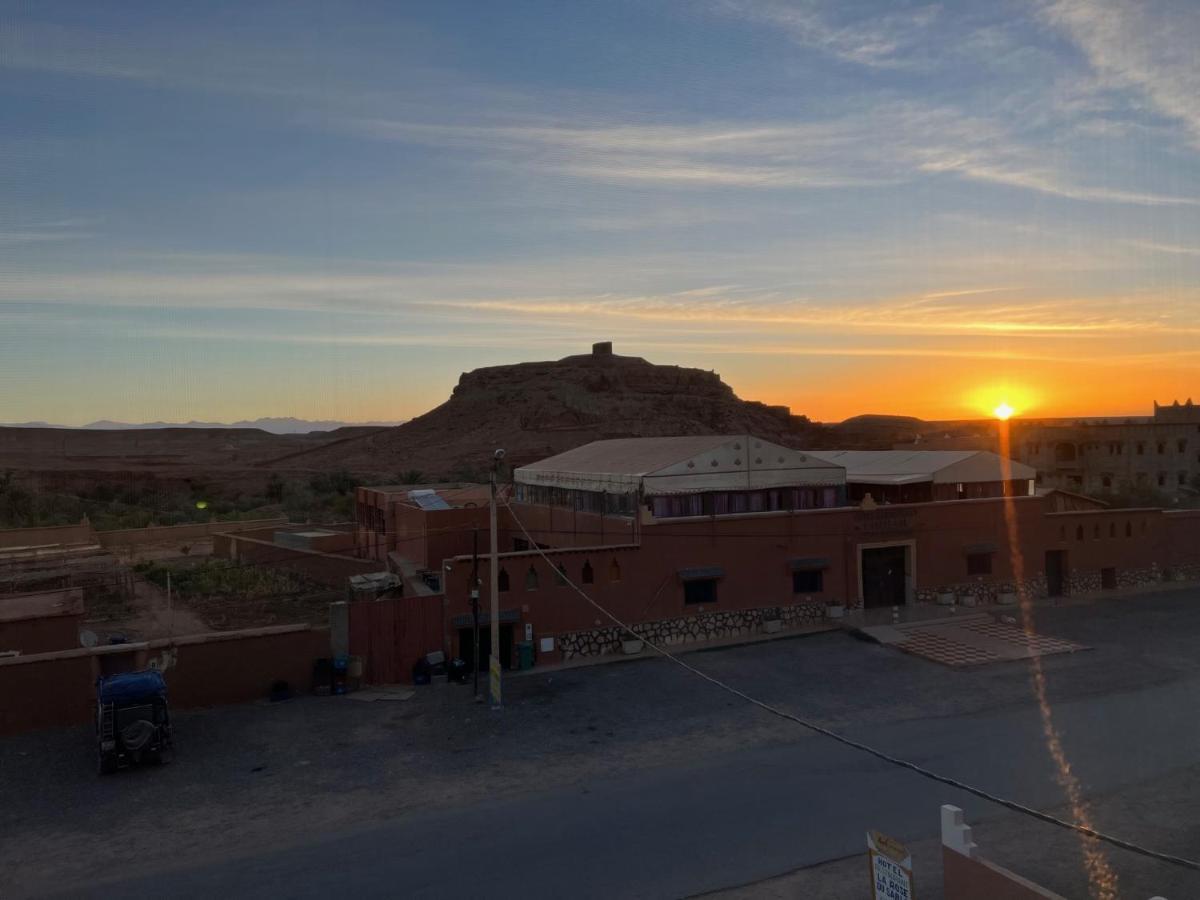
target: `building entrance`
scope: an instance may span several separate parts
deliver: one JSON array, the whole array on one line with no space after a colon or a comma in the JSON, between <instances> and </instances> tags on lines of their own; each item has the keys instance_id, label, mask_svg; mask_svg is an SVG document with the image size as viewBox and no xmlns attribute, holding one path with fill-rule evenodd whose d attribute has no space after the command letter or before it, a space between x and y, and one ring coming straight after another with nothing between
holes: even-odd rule
<instances>
[{"instance_id":1,"label":"building entrance","mask_svg":"<svg viewBox=\"0 0 1200 900\"><path fill-rule=\"evenodd\" d=\"M500 661L503 669L508 670L512 668L512 649L513 645L512 624L500 624ZM467 664L469 671L474 665L474 628L459 628L459 644L460 656ZM480 646L479 659L480 671L486 675L488 670L491 645L490 624L481 623L480 632Z\"/></svg>"},{"instance_id":2,"label":"building entrance","mask_svg":"<svg viewBox=\"0 0 1200 900\"><path fill-rule=\"evenodd\" d=\"M864 607L868 609L906 605L908 601L909 574L908 570L909 548L906 544L882 547L866 548L861 549L861 560L862 586Z\"/></svg>"}]
</instances>

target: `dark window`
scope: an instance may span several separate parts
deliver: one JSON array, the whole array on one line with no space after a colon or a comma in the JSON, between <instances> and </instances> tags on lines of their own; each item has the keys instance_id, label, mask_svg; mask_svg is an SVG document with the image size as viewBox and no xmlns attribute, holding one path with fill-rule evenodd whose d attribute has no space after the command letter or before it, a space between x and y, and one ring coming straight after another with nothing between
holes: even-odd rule
<instances>
[{"instance_id":1,"label":"dark window","mask_svg":"<svg viewBox=\"0 0 1200 900\"><path fill-rule=\"evenodd\" d=\"M1157 452L1159 456L1165 454L1166 445L1165 442L1157 442Z\"/></svg>"},{"instance_id":2,"label":"dark window","mask_svg":"<svg viewBox=\"0 0 1200 900\"><path fill-rule=\"evenodd\" d=\"M971 576L979 576L990 575L992 572L992 554L987 552L981 553L971 553L967 554L967 574Z\"/></svg>"},{"instance_id":3,"label":"dark window","mask_svg":"<svg viewBox=\"0 0 1200 900\"><path fill-rule=\"evenodd\" d=\"M526 590L537 590L539 585L538 573L532 564L525 575L525 586Z\"/></svg>"},{"instance_id":4,"label":"dark window","mask_svg":"<svg viewBox=\"0 0 1200 900\"><path fill-rule=\"evenodd\" d=\"M1131 538L1133 532L1132 527L1132 523L1129 521L1127 521L1125 527L1125 535L1127 538Z\"/></svg>"},{"instance_id":5,"label":"dark window","mask_svg":"<svg viewBox=\"0 0 1200 900\"><path fill-rule=\"evenodd\" d=\"M1093 530L1093 539L1098 540L1101 536L1101 530L1099 524L1095 524Z\"/></svg>"},{"instance_id":6,"label":"dark window","mask_svg":"<svg viewBox=\"0 0 1200 900\"><path fill-rule=\"evenodd\" d=\"M1110 522L1109 537L1114 539L1117 535L1115 522Z\"/></svg>"},{"instance_id":7,"label":"dark window","mask_svg":"<svg viewBox=\"0 0 1200 900\"><path fill-rule=\"evenodd\" d=\"M594 573L589 561L585 561L581 573L581 582L585 584L590 584L594 582Z\"/></svg>"},{"instance_id":8,"label":"dark window","mask_svg":"<svg viewBox=\"0 0 1200 900\"><path fill-rule=\"evenodd\" d=\"M561 586L565 586L568 581L564 565L560 563L554 569L554 576L556 585Z\"/></svg>"},{"instance_id":9,"label":"dark window","mask_svg":"<svg viewBox=\"0 0 1200 900\"><path fill-rule=\"evenodd\" d=\"M1142 442L1138 442L1136 446L1136 451L1137 455L1144 455L1144 445Z\"/></svg>"},{"instance_id":10,"label":"dark window","mask_svg":"<svg viewBox=\"0 0 1200 900\"><path fill-rule=\"evenodd\" d=\"M621 570L619 564L615 558L610 562L609 573L609 582L620 582L621 578Z\"/></svg>"},{"instance_id":11,"label":"dark window","mask_svg":"<svg viewBox=\"0 0 1200 900\"><path fill-rule=\"evenodd\" d=\"M1078 525L1076 531L1076 540L1082 541L1084 538L1084 529L1082 525Z\"/></svg>"},{"instance_id":12,"label":"dark window","mask_svg":"<svg viewBox=\"0 0 1200 900\"><path fill-rule=\"evenodd\" d=\"M1115 589L1117 585L1116 569L1112 567L1101 568L1101 587L1104 589Z\"/></svg>"},{"instance_id":13,"label":"dark window","mask_svg":"<svg viewBox=\"0 0 1200 900\"><path fill-rule=\"evenodd\" d=\"M1187 481L1187 472L1178 472L1178 485L1185 485Z\"/></svg>"},{"instance_id":14,"label":"dark window","mask_svg":"<svg viewBox=\"0 0 1200 900\"><path fill-rule=\"evenodd\" d=\"M1186 452L1187 443L1186 439L1179 439L1177 442L1177 449L1180 454Z\"/></svg>"},{"instance_id":15,"label":"dark window","mask_svg":"<svg viewBox=\"0 0 1200 900\"><path fill-rule=\"evenodd\" d=\"M1166 481L1166 477L1164 473L1159 473L1157 477L1157 482L1158 486L1165 486Z\"/></svg>"},{"instance_id":16,"label":"dark window","mask_svg":"<svg viewBox=\"0 0 1200 900\"><path fill-rule=\"evenodd\" d=\"M793 592L799 594L808 594L819 593L823 591L823 571L818 569L811 570L800 570L793 572Z\"/></svg>"},{"instance_id":17,"label":"dark window","mask_svg":"<svg viewBox=\"0 0 1200 900\"><path fill-rule=\"evenodd\" d=\"M1102 485L1104 489L1111 489L1112 485L1112 478L1109 476L1102 476Z\"/></svg>"},{"instance_id":18,"label":"dark window","mask_svg":"<svg viewBox=\"0 0 1200 900\"><path fill-rule=\"evenodd\" d=\"M717 600L717 579L700 579L685 581L684 586L684 604L715 604Z\"/></svg>"},{"instance_id":19,"label":"dark window","mask_svg":"<svg viewBox=\"0 0 1200 900\"><path fill-rule=\"evenodd\" d=\"M498 575L498 592L507 592L509 589L509 577L506 569L500 568Z\"/></svg>"}]
</instances>

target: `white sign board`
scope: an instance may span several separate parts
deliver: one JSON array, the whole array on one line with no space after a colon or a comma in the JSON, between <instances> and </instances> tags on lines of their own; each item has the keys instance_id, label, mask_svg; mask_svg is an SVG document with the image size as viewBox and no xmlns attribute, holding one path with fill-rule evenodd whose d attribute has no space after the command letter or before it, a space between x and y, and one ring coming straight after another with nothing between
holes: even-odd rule
<instances>
[{"instance_id":1,"label":"white sign board","mask_svg":"<svg viewBox=\"0 0 1200 900\"><path fill-rule=\"evenodd\" d=\"M877 831L868 831L867 838L873 900L914 900L911 855L901 843Z\"/></svg>"}]
</instances>

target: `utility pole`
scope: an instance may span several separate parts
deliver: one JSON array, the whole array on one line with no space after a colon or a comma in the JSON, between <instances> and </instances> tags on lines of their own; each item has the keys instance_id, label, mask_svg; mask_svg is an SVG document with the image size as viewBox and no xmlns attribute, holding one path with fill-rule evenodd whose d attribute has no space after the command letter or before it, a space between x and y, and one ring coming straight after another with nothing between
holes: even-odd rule
<instances>
[{"instance_id":1,"label":"utility pole","mask_svg":"<svg viewBox=\"0 0 1200 900\"><path fill-rule=\"evenodd\" d=\"M489 673L491 705L493 709L499 709L501 705L501 689L499 585L497 491L498 471L505 454L504 449L497 449L493 456L490 478L490 553L489 568L490 590L490 650Z\"/></svg>"},{"instance_id":2,"label":"utility pole","mask_svg":"<svg viewBox=\"0 0 1200 900\"><path fill-rule=\"evenodd\" d=\"M473 652L474 701L478 703L482 701L479 689L480 637L479 604L478 551L478 527L476 526L473 532L473 545L471 587L470 594L474 627Z\"/></svg>"}]
</instances>

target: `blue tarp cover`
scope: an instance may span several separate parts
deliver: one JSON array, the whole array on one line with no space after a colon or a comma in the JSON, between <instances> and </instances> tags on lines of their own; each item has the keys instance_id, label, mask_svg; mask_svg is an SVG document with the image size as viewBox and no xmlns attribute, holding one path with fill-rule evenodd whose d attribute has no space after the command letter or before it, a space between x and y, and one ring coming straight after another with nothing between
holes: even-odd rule
<instances>
[{"instance_id":1,"label":"blue tarp cover","mask_svg":"<svg viewBox=\"0 0 1200 900\"><path fill-rule=\"evenodd\" d=\"M157 697L166 697L166 685L161 673L156 670L147 670L119 674L100 678L98 684L100 702L115 702L120 703L142 701Z\"/></svg>"}]
</instances>

